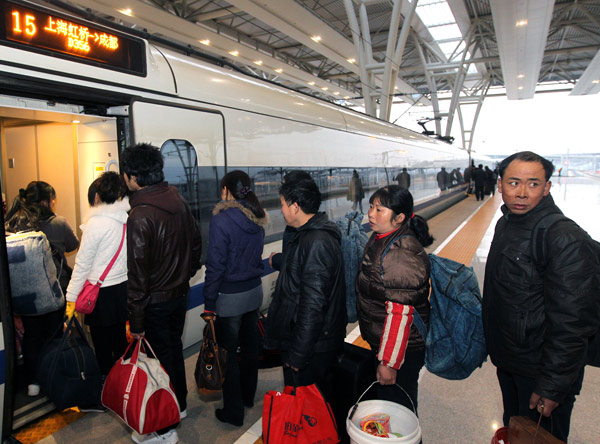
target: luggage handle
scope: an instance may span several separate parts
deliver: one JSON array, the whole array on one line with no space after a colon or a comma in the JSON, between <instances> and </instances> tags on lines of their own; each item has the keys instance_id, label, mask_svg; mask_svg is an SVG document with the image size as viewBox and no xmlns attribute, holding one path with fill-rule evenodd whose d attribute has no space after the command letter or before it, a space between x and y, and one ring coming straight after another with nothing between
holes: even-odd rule
<instances>
[{"instance_id":1,"label":"luggage handle","mask_svg":"<svg viewBox=\"0 0 600 444\"><path fill-rule=\"evenodd\" d=\"M212 337L210 338L213 344L213 348L216 354L220 353L219 352L220 347L217 341L215 325L215 321L213 317L207 321L210 328L211 335ZM223 375L223 370L221 366L221 362L219 358L215 359L218 369L220 375Z\"/></svg>"},{"instance_id":2,"label":"luggage handle","mask_svg":"<svg viewBox=\"0 0 600 444\"><path fill-rule=\"evenodd\" d=\"M361 395L358 399L354 405L350 414L348 418L351 421L358 407L359 402L360 402L363 397L375 384L380 383L377 381L373 381L369 386ZM416 409L413 402L411 398L404 388L402 387L397 383L393 384L395 385L403 391L409 400L412 406L413 411L416 416Z\"/></svg>"},{"instance_id":3,"label":"luggage handle","mask_svg":"<svg viewBox=\"0 0 600 444\"><path fill-rule=\"evenodd\" d=\"M55 372L59 357L60 353L63 349L70 334L70 330L73 323L75 323L77 329L85 344L89 346L89 344L82 328L79 322L75 316L72 316L68 322L66 327L61 337L59 345L57 351L54 356L51 362L49 372L51 375ZM59 330L57 330L52 337L53 338Z\"/></svg>"},{"instance_id":4,"label":"luggage handle","mask_svg":"<svg viewBox=\"0 0 600 444\"><path fill-rule=\"evenodd\" d=\"M136 365L139 358L139 353L143 345L147 354L148 349L152 354L153 357L157 359L156 355L146 338L142 337L142 338L138 339L129 362ZM125 357L129 349L133 345L132 341L127 348L124 354Z\"/></svg>"}]
</instances>

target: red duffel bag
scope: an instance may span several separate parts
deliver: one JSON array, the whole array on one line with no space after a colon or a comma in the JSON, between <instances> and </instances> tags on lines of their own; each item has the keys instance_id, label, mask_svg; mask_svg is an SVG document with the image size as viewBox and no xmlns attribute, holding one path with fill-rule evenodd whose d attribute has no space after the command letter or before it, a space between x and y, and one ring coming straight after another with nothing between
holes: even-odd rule
<instances>
[{"instance_id":1,"label":"red duffel bag","mask_svg":"<svg viewBox=\"0 0 600 444\"><path fill-rule=\"evenodd\" d=\"M107 376L102 393L102 404L122 418L126 424L140 434L148 434L180 422L180 412L178 402L168 375L157 359L146 354L148 350L155 355L146 339L143 338L130 344L124 354L115 364ZM134 347L131 357L126 358L132 345Z\"/></svg>"}]
</instances>

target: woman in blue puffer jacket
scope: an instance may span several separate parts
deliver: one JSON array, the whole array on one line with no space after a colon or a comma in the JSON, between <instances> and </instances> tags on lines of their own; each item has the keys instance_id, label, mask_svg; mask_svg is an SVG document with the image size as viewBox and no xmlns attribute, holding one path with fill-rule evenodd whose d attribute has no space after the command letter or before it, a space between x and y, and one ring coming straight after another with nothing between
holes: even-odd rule
<instances>
[{"instance_id":1,"label":"woman in blue puffer jacket","mask_svg":"<svg viewBox=\"0 0 600 444\"><path fill-rule=\"evenodd\" d=\"M242 171L236 170L225 175L221 181L221 202L215 206L210 224L204 292L205 304L205 318L216 315L217 342L230 353L223 388L223 408L214 411L218 420L238 426L243 425L244 407L253 407L258 375L259 333L257 328L258 314L263 298L261 279L264 267L262 257L264 238L264 226L269 220L251 187L250 177ZM235 357L239 347L240 361Z\"/></svg>"}]
</instances>

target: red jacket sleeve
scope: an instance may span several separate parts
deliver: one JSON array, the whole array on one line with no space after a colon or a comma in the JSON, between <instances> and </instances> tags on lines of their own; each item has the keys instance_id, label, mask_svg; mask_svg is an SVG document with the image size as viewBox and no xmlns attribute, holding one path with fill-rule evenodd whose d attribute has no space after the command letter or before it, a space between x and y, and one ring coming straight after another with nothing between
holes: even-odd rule
<instances>
[{"instance_id":1,"label":"red jacket sleeve","mask_svg":"<svg viewBox=\"0 0 600 444\"><path fill-rule=\"evenodd\" d=\"M377 357L381 363L396 370L400 368L404 361L407 346L414 317L414 306L386 301L386 317L382 336L381 337L379 351Z\"/></svg>"}]
</instances>

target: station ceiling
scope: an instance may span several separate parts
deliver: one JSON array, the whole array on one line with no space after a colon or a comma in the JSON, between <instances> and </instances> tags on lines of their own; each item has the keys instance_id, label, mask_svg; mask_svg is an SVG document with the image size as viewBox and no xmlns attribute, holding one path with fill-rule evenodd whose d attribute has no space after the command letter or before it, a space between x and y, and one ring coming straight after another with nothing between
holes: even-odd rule
<instances>
[{"instance_id":1,"label":"station ceiling","mask_svg":"<svg viewBox=\"0 0 600 444\"><path fill-rule=\"evenodd\" d=\"M368 114L390 119L385 107L400 101L433 105L436 118L448 117L450 121L457 108L470 100L479 105L489 92L505 86L508 99L528 99L541 90L569 90L573 94L592 94L600 92L600 0L418 0L351 0L67 0L38 0L37 3L83 8L89 13L179 44L199 52L210 54L247 72L309 94L347 106L363 106ZM443 95L451 97L452 104L449 111L440 110L436 100ZM442 135L439 124L435 133Z\"/></svg>"}]
</instances>

